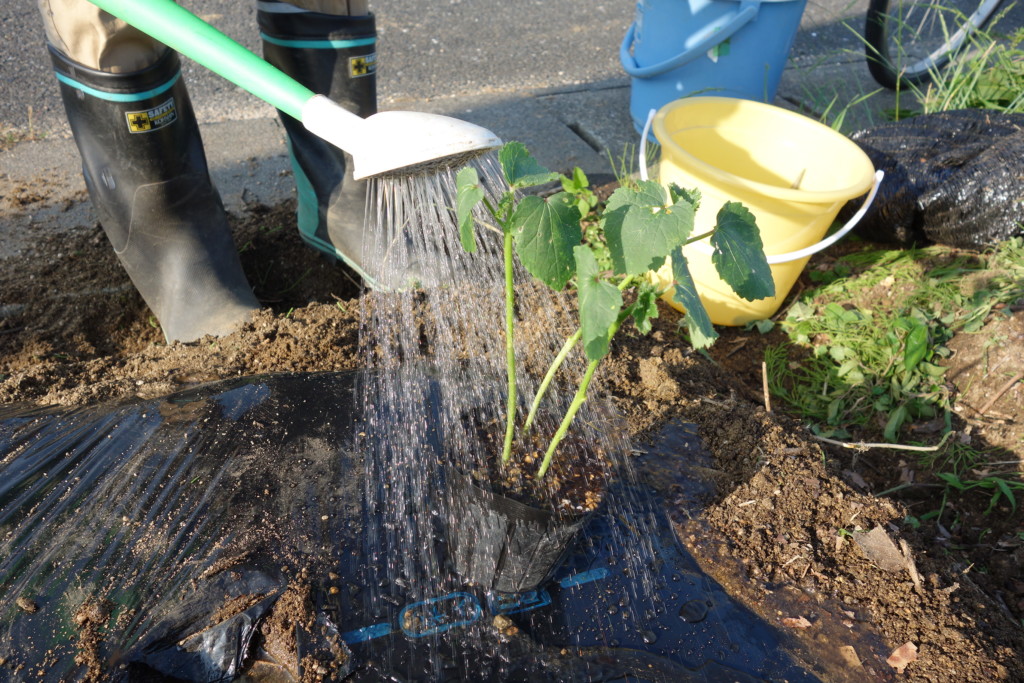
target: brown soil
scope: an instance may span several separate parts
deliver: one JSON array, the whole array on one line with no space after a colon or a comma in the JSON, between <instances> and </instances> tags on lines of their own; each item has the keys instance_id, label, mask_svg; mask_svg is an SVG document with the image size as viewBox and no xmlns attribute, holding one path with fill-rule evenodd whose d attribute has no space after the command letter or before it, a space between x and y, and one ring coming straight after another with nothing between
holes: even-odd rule
<instances>
[{"instance_id":1,"label":"brown soil","mask_svg":"<svg viewBox=\"0 0 1024 683\"><path fill-rule=\"evenodd\" d=\"M86 683L102 681L105 675L102 657L100 653L102 640L102 632L106 627L111 613L111 603L104 600L89 599L80 606L73 616L74 625L79 631L78 655L75 662L86 667Z\"/></svg>"},{"instance_id":2,"label":"brown soil","mask_svg":"<svg viewBox=\"0 0 1024 683\"><path fill-rule=\"evenodd\" d=\"M624 333L600 374L638 447L669 419L694 423L715 464L707 473L719 492L698 509L675 510L676 531L713 576L768 621L793 634L825 671L825 680L1024 681L1024 664L1016 654L1024 650L1024 582L1018 569L1024 561L1021 513L1003 500L986 515L991 491L945 499L913 454L885 449L851 450L817 441L777 404L767 412L761 382L762 349L777 338L741 330L725 330L711 354L695 353L677 331L680 315L665 306L651 336ZM255 209L233 221L246 272L265 308L234 335L190 344L166 344L97 226L84 226L67 236L41 239L32 252L0 267L0 403L76 405L160 395L205 381L272 371L298 372L351 369L364 365L358 354L359 288L351 276L300 244L289 204ZM1024 386L1010 382L1024 357L1024 312L995 316L983 333L954 338L949 378L962 398L957 437L998 450L999 472L1019 472L1024 442ZM944 508L941 521L908 528L904 517ZM83 626L83 638L100 635L91 618ZM883 498L873 495L905 483L913 484Z\"/></svg>"},{"instance_id":3,"label":"brown soil","mask_svg":"<svg viewBox=\"0 0 1024 683\"><path fill-rule=\"evenodd\" d=\"M261 623L260 630L264 648L278 662L298 662L301 671L298 677L302 683L314 683L325 680L338 680L332 675L344 670L348 657L347 649L342 645L337 635L318 643L306 634L306 641L312 640L317 646L305 648L300 662L299 632L314 634L318 628L310 597L310 586L304 583L291 584L283 595L278 599L268 617Z\"/></svg>"},{"instance_id":4,"label":"brown soil","mask_svg":"<svg viewBox=\"0 0 1024 683\"><path fill-rule=\"evenodd\" d=\"M537 425L526 438L517 439L513 444L509 463L499 465L504 442L505 421L496 417L473 416L472 419L477 428L479 445L474 452L494 456L473 461L467 475L477 486L528 505L554 509L557 514L572 519L597 509L605 494L609 475L612 471L612 461L601 448L589 445L586 439L569 433L558 446L559 457L553 460L547 474L539 482L535 475L543 460L552 436L558 427L560 420L543 415L538 418ZM453 466L460 467L463 463L454 462ZM572 465L563 467L564 462Z\"/></svg>"}]
</instances>

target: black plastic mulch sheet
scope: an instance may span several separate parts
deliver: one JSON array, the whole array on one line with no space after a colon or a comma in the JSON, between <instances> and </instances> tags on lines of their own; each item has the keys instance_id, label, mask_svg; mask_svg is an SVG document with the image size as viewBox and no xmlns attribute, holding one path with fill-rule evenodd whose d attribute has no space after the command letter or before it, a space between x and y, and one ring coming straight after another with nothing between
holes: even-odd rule
<instances>
[{"instance_id":1,"label":"black plastic mulch sheet","mask_svg":"<svg viewBox=\"0 0 1024 683\"><path fill-rule=\"evenodd\" d=\"M962 248L981 249L1024 232L1024 114L1009 114L987 110L969 109L921 115L861 131L850 136L886 175L872 207L857 226L856 232L868 240L904 245L935 243ZM858 200L845 207L839 216L845 219L859 207Z\"/></svg>"},{"instance_id":2,"label":"black plastic mulch sheet","mask_svg":"<svg viewBox=\"0 0 1024 683\"><path fill-rule=\"evenodd\" d=\"M596 514L553 579L537 590L516 594L484 592L450 574L438 580L443 592L430 596L376 595L367 581L366 521L363 459L352 446L359 421L358 374L267 375L219 383L154 400L71 410L5 408L0 419L0 679L20 681L126 680L148 681L293 680L608 680L703 681L818 680L786 654L782 636L729 598L677 543L655 492L645 492L645 514L656 520L648 538L657 558L646 577L658 598L637 605L635 581L613 539L628 535L633 521L619 512Z\"/></svg>"}]
</instances>

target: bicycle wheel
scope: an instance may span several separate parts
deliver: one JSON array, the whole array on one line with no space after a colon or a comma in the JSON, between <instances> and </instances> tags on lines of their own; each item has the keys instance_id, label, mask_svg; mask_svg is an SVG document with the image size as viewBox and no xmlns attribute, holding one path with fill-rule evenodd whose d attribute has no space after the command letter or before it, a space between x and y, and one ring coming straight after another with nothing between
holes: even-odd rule
<instances>
[{"instance_id":1,"label":"bicycle wheel","mask_svg":"<svg viewBox=\"0 0 1024 683\"><path fill-rule=\"evenodd\" d=\"M867 14L865 29L866 53L869 70L877 82L886 87L894 89L900 85L921 84L928 81L934 71L942 68L964 45L971 33L985 24L996 12L1004 0L974 0L871 0Z\"/></svg>"}]
</instances>

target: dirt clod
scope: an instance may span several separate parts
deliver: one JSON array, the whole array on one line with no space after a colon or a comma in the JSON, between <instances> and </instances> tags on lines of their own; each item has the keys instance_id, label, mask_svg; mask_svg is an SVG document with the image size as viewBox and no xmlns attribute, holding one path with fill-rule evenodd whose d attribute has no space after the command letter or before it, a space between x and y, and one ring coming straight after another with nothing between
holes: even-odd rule
<instances>
[{"instance_id":1,"label":"dirt clod","mask_svg":"<svg viewBox=\"0 0 1024 683\"><path fill-rule=\"evenodd\" d=\"M33 613L37 612L39 608L37 604L33 599L23 596L19 596L15 601L18 608L28 613Z\"/></svg>"},{"instance_id":2,"label":"dirt clod","mask_svg":"<svg viewBox=\"0 0 1024 683\"><path fill-rule=\"evenodd\" d=\"M105 661L102 654L103 642L103 632L109 619L113 605L110 601L102 598L90 598L81 604L72 617L73 624L79 633L78 652L75 658L75 663L86 668L85 682L92 683L104 680L109 674L105 667Z\"/></svg>"}]
</instances>

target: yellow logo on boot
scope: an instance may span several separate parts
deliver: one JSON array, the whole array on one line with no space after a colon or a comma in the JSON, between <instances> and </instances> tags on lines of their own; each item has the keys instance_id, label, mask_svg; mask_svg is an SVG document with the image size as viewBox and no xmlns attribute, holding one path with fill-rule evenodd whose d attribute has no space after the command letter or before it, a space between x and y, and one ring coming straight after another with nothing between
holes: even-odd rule
<instances>
[{"instance_id":1,"label":"yellow logo on boot","mask_svg":"<svg viewBox=\"0 0 1024 683\"><path fill-rule=\"evenodd\" d=\"M356 78L371 75L376 72L376 68L377 56L375 52L371 54L349 58L349 70L351 78Z\"/></svg>"},{"instance_id":2,"label":"yellow logo on boot","mask_svg":"<svg viewBox=\"0 0 1024 683\"><path fill-rule=\"evenodd\" d=\"M152 109L138 111L126 112L125 115L129 130L132 134L149 132L163 127L172 123L176 120L176 107L173 97Z\"/></svg>"}]
</instances>

